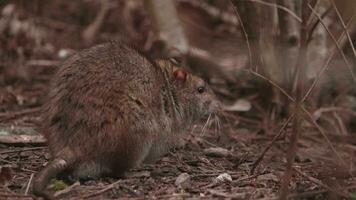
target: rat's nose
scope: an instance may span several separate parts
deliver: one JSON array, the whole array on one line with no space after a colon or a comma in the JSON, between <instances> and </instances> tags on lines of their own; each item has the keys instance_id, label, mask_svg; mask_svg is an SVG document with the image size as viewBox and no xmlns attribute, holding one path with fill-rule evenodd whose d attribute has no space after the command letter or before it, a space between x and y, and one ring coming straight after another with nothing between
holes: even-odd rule
<instances>
[{"instance_id":1,"label":"rat's nose","mask_svg":"<svg viewBox=\"0 0 356 200\"><path fill-rule=\"evenodd\" d=\"M209 111L212 112L219 112L222 108L222 103L219 101L212 101L209 107Z\"/></svg>"}]
</instances>

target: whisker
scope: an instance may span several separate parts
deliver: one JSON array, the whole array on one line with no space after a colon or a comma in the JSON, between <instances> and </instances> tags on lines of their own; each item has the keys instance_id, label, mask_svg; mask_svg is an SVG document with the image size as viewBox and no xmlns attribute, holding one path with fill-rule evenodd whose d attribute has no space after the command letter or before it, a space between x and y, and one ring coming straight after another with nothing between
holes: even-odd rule
<instances>
[{"instance_id":1,"label":"whisker","mask_svg":"<svg viewBox=\"0 0 356 200\"><path fill-rule=\"evenodd\" d=\"M221 123L220 119L218 115L216 115L217 124L218 128L218 133L220 136L221 130Z\"/></svg>"},{"instance_id":2,"label":"whisker","mask_svg":"<svg viewBox=\"0 0 356 200\"><path fill-rule=\"evenodd\" d=\"M209 114L208 119L207 118L206 122L203 127L200 135L203 136L204 135L207 124L210 122L211 114Z\"/></svg>"}]
</instances>

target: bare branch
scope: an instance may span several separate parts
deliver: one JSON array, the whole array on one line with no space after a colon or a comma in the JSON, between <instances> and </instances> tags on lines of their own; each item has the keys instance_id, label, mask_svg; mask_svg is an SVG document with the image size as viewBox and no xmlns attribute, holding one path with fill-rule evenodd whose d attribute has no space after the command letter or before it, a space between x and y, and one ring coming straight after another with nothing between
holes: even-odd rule
<instances>
[{"instance_id":1,"label":"bare branch","mask_svg":"<svg viewBox=\"0 0 356 200\"><path fill-rule=\"evenodd\" d=\"M263 159L265 155L274 144L284 131L288 125L291 120L293 119L294 115L293 113L284 123L278 132L274 137L270 143L263 151L258 158L252 165L250 172L250 174L253 174L255 170L259 164Z\"/></svg>"}]
</instances>

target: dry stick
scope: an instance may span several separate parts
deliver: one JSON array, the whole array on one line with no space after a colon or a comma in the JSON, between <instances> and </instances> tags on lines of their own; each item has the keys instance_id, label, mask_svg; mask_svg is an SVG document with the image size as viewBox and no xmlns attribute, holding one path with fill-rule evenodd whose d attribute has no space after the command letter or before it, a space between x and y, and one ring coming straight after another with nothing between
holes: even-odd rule
<instances>
[{"instance_id":1,"label":"dry stick","mask_svg":"<svg viewBox=\"0 0 356 200\"><path fill-rule=\"evenodd\" d=\"M17 149L13 150L5 150L0 152L0 154L13 153L28 151L39 150L47 148L45 147L32 147L30 148Z\"/></svg>"},{"instance_id":2,"label":"dry stick","mask_svg":"<svg viewBox=\"0 0 356 200\"><path fill-rule=\"evenodd\" d=\"M282 93L291 101L294 103L295 103L295 99L292 97L282 88L276 83L264 76L256 72L252 71L247 71L254 75L268 82L275 87Z\"/></svg>"},{"instance_id":3,"label":"dry stick","mask_svg":"<svg viewBox=\"0 0 356 200\"><path fill-rule=\"evenodd\" d=\"M343 27L344 31L346 34L350 45L352 49L353 53L356 59L356 51L350 35L347 29L347 27L340 13L335 4L334 0L329 0L331 3L333 7L336 12L339 19ZM353 19L355 16L355 15L354 13L350 21L353 21Z\"/></svg>"},{"instance_id":4,"label":"dry stick","mask_svg":"<svg viewBox=\"0 0 356 200\"><path fill-rule=\"evenodd\" d=\"M289 190L289 186L290 180L292 176L293 171L293 167L297 151L297 146L298 140L302 130L302 126L303 114L302 110L303 106L303 100L304 84L306 68L307 62L306 63L307 49L307 33L308 35L307 27L307 23L308 17L307 8L308 2L303 0L302 5L302 22L300 36L301 34L300 41L300 45L297 66L296 64L295 84L296 88L296 92L295 97L296 95L295 112L294 117L292 125L292 133L290 141L290 146L287 153L286 158L287 156L287 161L286 170L282 178L282 182L279 199L283 200L287 199Z\"/></svg>"},{"instance_id":5,"label":"dry stick","mask_svg":"<svg viewBox=\"0 0 356 200\"><path fill-rule=\"evenodd\" d=\"M245 39L248 50L249 62L249 70L252 71L253 71L252 60L252 53L250 44L247 32L246 31L244 24L241 17L238 12L235 5L233 4L231 0L229 1L232 6L236 16L237 16L238 19L241 25L241 28L243 32Z\"/></svg>"},{"instance_id":6,"label":"dry stick","mask_svg":"<svg viewBox=\"0 0 356 200\"><path fill-rule=\"evenodd\" d=\"M346 198L351 198L351 196L343 193L332 188L327 185L326 185L320 181L320 180L313 177L309 176L306 174L302 172L302 171L295 167L293 167L293 170L300 174L302 176L308 179L309 181L314 183L320 186L321 187L325 188L327 190L335 193Z\"/></svg>"},{"instance_id":7,"label":"dry stick","mask_svg":"<svg viewBox=\"0 0 356 200\"><path fill-rule=\"evenodd\" d=\"M4 117L8 117L11 118L27 114L32 113L39 112L41 108L40 107L36 107L34 108L24 109L24 110L13 112L8 112L0 113L0 118Z\"/></svg>"},{"instance_id":8,"label":"dry stick","mask_svg":"<svg viewBox=\"0 0 356 200\"><path fill-rule=\"evenodd\" d=\"M269 6L277 8L286 12L296 19L298 22L302 22L302 19L296 15L293 11L288 8L284 6L279 5L276 3L270 3L259 0L249 0L247 1L259 3L263 5Z\"/></svg>"},{"instance_id":9,"label":"dry stick","mask_svg":"<svg viewBox=\"0 0 356 200\"><path fill-rule=\"evenodd\" d=\"M10 134L0 135L0 143L11 145L24 144L30 144L41 145L45 145L46 141L46 139L41 135L35 134L37 135L27 135L23 134L19 135L16 135L12 132L5 132ZM1 132L1 127L0 129L0 134Z\"/></svg>"},{"instance_id":10,"label":"dry stick","mask_svg":"<svg viewBox=\"0 0 356 200\"><path fill-rule=\"evenodd\" d=\"M25 195L27 195L29 190L30 186L31 185L34 174L35 173L32 173L29 180L25 191Z\"/></svg>"},{"instance_id":11,"label":"dry stick","mask_svg":"<svg viewBox=\"0 0 356 200\"><path fill-rule=\"evenodd\" d=\"M314 11L313 13L317 16L320 22L329 34L330 36L333 40L336 46L335 46L331 52L332 52L329 58L324 65L317 75L311 86L308 90L303 99L303 103L309 97L311 93L318 83L322 75L327 69L332 60L338 51L342 54L346 64L348 62L341 48L340 49L339 41L342 47L344 42L343 41L344 33L340 36L339 37L337 42L335 39L328 28L326 26L320 18L320 16ZM348 67L354 80L355 80L355 76L351 68L352 67ZM347 26L348 26L351 24L352 20L350 20Z\"/></svg>"},{"instance_id":12,"label":"dry stick","mask_svg":"<svg viewBox=\"0 0 356 200\"><path fill-rule=\"evenodd\" d=\"M68 193L72 191L74 187L76 187L80 185L80 182L78 181L68 187L62 190L55 192L54 197L57 197L64 194Z\"/></svg>"},{"instance_id":13,"label":"dry stick","mask_svg":"<svg viewBox=\"0 0 356 200\"><path fill-rule=\"evenodd\" d=\"M119 180L115 182L111 184L110 184L104 188L100 190L93 193L88 194L88 195L83 196L83 200L84 199L88 198L99 195L105 192L114 188L116 184L117 184L123 180Z\"/></svg>"},{"instance_id":14,"label":"dry stick","mask_svg":"<svg viewBox=\"0 0 356 200\"><path fill-rule=\"evenodd\" d=\"M273 139L270 143L264 150L260 155L256 161L252 164L252 167L250 171L250 174L254 174L255 169L256 169L259 164L263 159L265 155L268 151L274 144L283 132L288 125L291 120L292 120L294 116L294 112L286 121L282 126L279 131L278 134L275 135Z\"/></svg>"}]
</instances>

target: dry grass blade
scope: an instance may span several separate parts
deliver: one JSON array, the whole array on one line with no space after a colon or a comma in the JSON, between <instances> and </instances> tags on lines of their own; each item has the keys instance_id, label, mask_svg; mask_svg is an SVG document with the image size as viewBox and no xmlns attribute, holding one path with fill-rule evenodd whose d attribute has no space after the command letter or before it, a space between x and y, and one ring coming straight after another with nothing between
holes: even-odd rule
<instances>
[{"instance_id":1,"label":"dry grass blade","mask_svg":"<svg viewBox=\"0 0 356 200\"><path fill-rule=\"evenodd\" d=\"M29 179L28 183L26 187L25 193L23 194L28 195L28 193L30 186L32 182L33 176L34 178L34 173L32 173Z\"/></svg>"}]
</instances>

